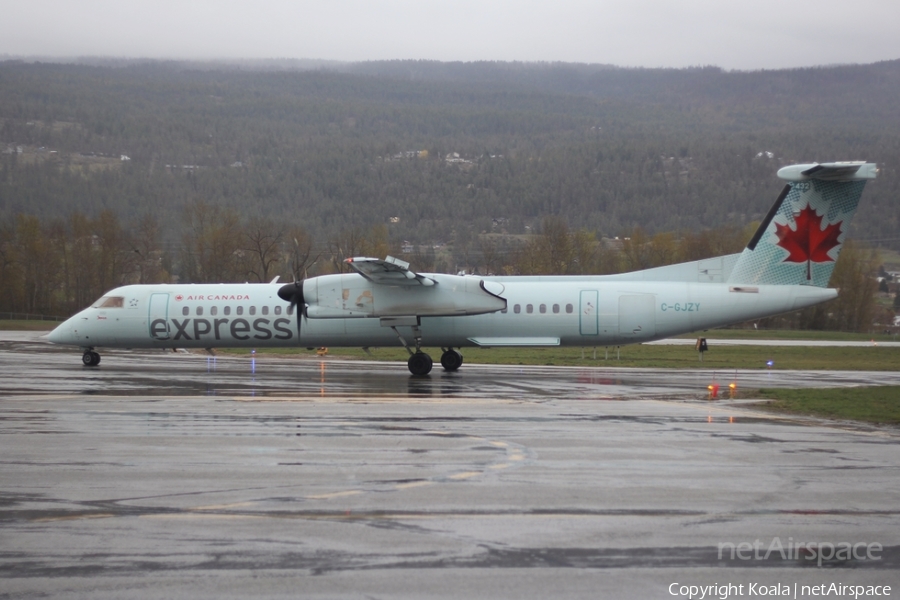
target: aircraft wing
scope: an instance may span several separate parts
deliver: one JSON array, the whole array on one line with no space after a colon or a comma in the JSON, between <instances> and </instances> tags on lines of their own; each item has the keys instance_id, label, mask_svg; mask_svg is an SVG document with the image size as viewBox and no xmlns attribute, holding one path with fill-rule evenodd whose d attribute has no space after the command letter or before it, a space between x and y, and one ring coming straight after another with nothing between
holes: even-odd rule
<instances>
[{"instance_id":1,"label":"aircraft wing","mask_svg":"<svg viewBox=\"0 0 900 600\"><path fill-rule=\"evenodd\" d=\"M385 259L366 257L355 257L344 260L348 265L366 279L376 284L393 285L421 285L426 287L436 285L434 280L409 270L409 263L388 255Z\"/></svg>"}]
</instances>

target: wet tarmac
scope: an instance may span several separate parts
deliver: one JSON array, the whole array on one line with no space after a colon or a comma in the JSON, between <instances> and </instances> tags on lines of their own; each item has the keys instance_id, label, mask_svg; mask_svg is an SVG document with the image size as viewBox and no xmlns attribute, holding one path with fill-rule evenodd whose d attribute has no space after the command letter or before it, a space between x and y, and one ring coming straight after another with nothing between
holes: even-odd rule
<instances>
[{"instance_id":1,"label":"wet tarmac","mask_svg":"<svg viewBox=\"0 0 900 600\"><path fill-rule=\"evenodd\" d=\"M672 598L685 585L742 584L742 597L764 585L810 585L831 584L900 587L900 430L772 415L740 401L707 401L704 389L714 375L726 386L735 373L625 369L464 366L458 373L412 378L403 364L107 351L99 368L82 367L78 352L51 347L34 334L0 334L0 597L180 598L306 597L315 598ZM899 373L746 371L735 374L742 388L900 384Z\"/></svg>"}]
</instances>

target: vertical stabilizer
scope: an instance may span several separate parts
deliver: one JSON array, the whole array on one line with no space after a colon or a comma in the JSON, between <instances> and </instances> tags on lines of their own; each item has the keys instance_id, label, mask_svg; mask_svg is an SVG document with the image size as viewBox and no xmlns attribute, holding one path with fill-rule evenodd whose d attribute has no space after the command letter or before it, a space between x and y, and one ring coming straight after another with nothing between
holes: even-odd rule
<instances>
[{"instance_id":1,"label":"vertical stabilizer","mask_svg":"<svg viewBox=\"0 0 900 600\"><path fill-rule=\"evenodd\" d=\"M876 164L861 162L839 162L831 163L795 165L781 168L777 175L788 183L739 258L728 280L729 283L743 284L808 285L826 288L845 239L850 222L856 211L861 194L867 180L875 178L877 171Z\"/></svg>"}]
</instances>

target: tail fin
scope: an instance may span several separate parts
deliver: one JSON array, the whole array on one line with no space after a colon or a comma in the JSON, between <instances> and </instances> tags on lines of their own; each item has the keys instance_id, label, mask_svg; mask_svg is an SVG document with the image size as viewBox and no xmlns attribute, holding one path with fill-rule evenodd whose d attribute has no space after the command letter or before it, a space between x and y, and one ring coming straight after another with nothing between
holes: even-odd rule
<instances>
[{"instance_id":1,"label":"tail fin","mask_svg":"<svg viewBox=\"0 0 900 600\"><path fill-rule=\"evenodd\" d=\"M847 229L855 212L866 181L877 176L876 164L861 162L838 162L833 163L794 165L778 170L778 177L789 181L736 263L727 283L744 284L809 285L826 288L845 239Z\"/></svg>"}]
</instances>

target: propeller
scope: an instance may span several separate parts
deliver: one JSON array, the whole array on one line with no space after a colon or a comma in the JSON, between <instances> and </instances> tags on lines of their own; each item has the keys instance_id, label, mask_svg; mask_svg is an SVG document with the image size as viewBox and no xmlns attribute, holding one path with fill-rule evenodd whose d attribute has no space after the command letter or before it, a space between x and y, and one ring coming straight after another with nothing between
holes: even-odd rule
<instances>
[{"instance_id":1,"label":"propeller","mask_svg":"<svg viewBox=\"0 0 900 600\"><path fill-rule=\"evenodd\" d=\"M277 290L277 295L283 300L288 302L296 309L297 321L298 344L300 343L301 325L301 318L304 314L305 304L303 294L303 280L284 285Z\"/></svg>"}]
</instances>

